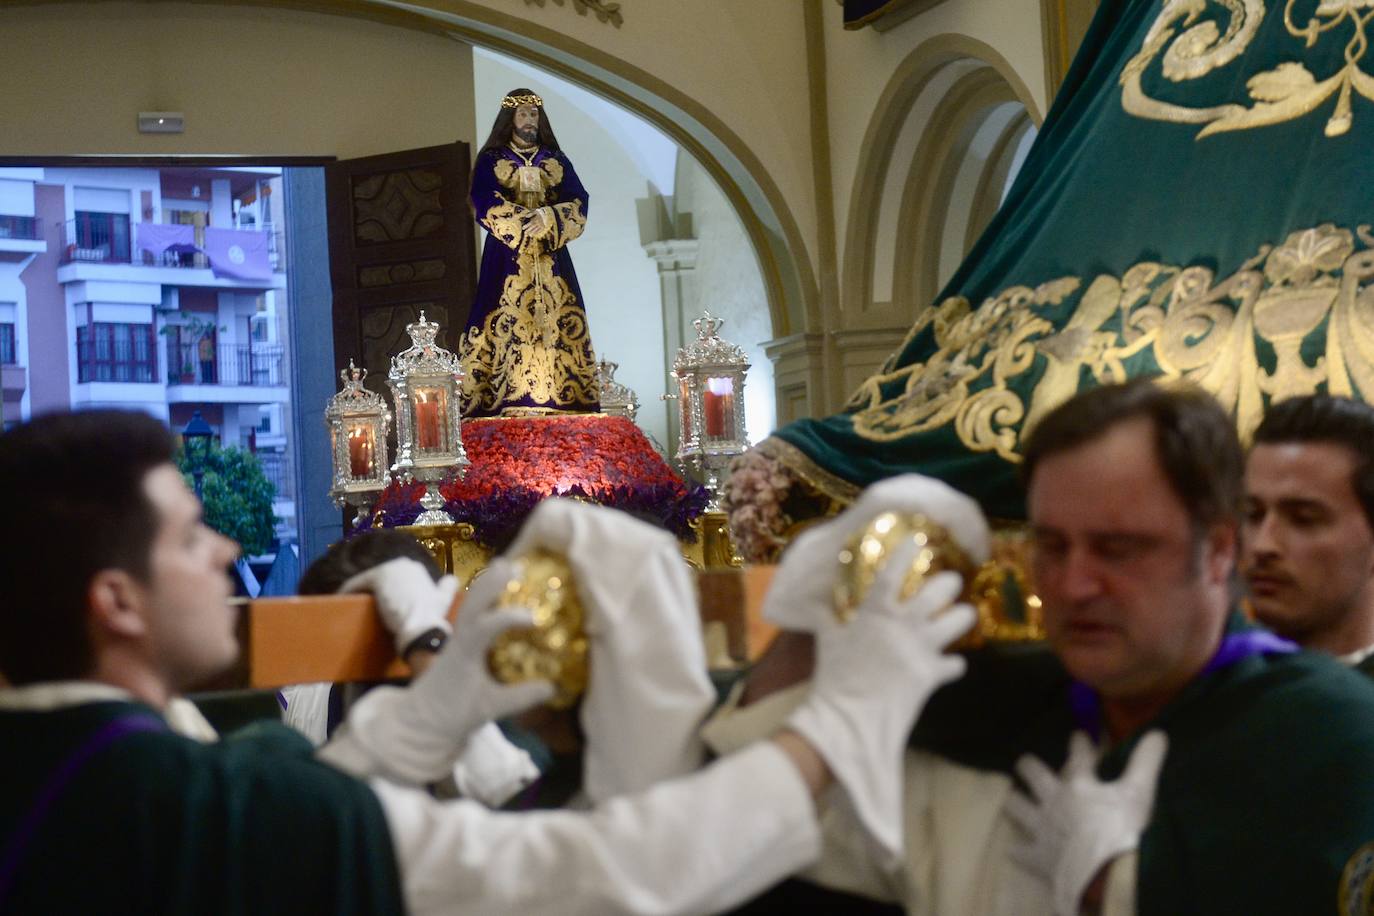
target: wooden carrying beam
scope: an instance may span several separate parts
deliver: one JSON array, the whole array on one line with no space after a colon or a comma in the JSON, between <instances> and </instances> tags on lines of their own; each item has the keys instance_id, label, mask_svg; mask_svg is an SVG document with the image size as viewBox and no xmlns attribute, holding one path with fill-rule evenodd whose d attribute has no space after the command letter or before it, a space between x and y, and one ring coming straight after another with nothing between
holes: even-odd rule
<instances>
[{"instance_id":1,"label":"wooden carrying beam","mask_svg":"<svg viewBox=\"0 0 1374 916\"><path fill-rule=\"evenodd\" d=\"M371 595L269 598L247 602L239 625L243 655L233 686L263 688L310 682L374 681L409 676L408 668L395 654L390 637L375 612ZM723 624L729 655L736 664L755 660L771 641L777 629L761 618L762 600L776 568L770 565L740 569L710 570L698 574L703 625ZM462 602L461 594L449 616L455 619Z\"/></svg>"}]
</instances>

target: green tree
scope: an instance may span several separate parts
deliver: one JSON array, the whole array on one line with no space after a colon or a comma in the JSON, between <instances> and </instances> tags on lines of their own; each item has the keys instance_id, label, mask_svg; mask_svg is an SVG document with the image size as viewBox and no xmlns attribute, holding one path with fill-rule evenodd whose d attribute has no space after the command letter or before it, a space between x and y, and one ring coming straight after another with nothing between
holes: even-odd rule
<instances>
[{"instance_id":1,"label":"green tree","mask_svg":"<svg viewBox=\"0 0 1374 916\"><path fill-rule=\"evenodd\" d=\"M256 456L239 448L223 448L213 444L205 464L202 486L202 499L206 524L215 530L239 543L247 556L265 553L271 544L277 519L273 512L274 486L266 477ZM178 465L189 486L193 487L193 477L184 449L178 456Z\"/></svg>"}]
</instances>

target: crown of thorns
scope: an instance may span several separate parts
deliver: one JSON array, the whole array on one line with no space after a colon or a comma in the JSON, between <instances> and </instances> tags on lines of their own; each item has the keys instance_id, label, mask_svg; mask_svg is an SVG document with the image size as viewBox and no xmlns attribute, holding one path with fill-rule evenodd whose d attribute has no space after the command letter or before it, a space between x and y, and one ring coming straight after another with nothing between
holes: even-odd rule
<instances>
[{"instance_id":1,"label":"crown of thorns","mask_svg":"<svg viewBox=\"0 0 1374 916\"><path fill-rule=\"evenodd\" d=\"M504 97L501 102L501 107L514 109L524 105L531 105L539 107L543 105L541 98L534 94L525 94L521 95L508 95Z\"/></svg>"}]
</instances>

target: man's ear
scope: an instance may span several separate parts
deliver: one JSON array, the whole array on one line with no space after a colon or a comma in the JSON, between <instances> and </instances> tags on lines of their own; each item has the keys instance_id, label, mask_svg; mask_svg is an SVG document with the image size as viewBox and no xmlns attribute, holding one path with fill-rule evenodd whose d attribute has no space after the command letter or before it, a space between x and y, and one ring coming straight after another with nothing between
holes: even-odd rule
<instances>
[{"instance_id":1,"label":"man's ear","mask_svg":"<svg viewBox=\"0 0 1374 916\"><path fill-rule=\"evenodd\" d=\"M132 575L121 569L110 568L99 571L92 579L88 589L88 604L91 610L91 624L98 631L129 638L142 637L147 631L147 622L144 616L145 602L145 588Z\"/></svg>"},{"instance_id":2,"label":"man's ear","mask_svg":"<svg viewBox=\"0 0 1374 916\"><path fill-rule=\"evenodd\" d=\"M1239 546L1239 532L1238 525L1231 523L1217 523L1211 527L1205 540L1206 550L1204 558L1209 581L1220 583L1228 583L1236 565Z\"/></svg>"}]
</instances>

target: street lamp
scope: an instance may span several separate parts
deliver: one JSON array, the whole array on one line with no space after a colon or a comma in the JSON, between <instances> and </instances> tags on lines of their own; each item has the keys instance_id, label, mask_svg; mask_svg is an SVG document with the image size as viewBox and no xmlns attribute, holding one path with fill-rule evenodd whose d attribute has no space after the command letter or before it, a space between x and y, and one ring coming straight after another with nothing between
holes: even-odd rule
<instances>
[{"instance_id":1,"label":"street lamp","mask_svg":"<svg viewBox=\"0 0 1374 916\"><path fill-rule=\"evenodd\" d=\"M214 431L202 416L198 408L181 434L187 461L193 475L195 494L198 500L202 498L202 484L205 467L208 461Z\"/></svg>"}]
</instances>

